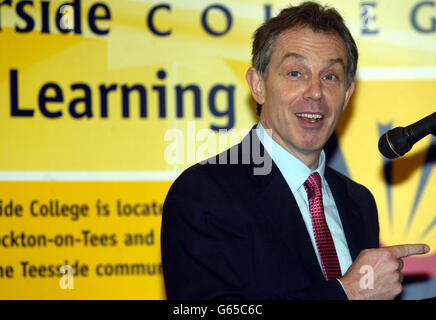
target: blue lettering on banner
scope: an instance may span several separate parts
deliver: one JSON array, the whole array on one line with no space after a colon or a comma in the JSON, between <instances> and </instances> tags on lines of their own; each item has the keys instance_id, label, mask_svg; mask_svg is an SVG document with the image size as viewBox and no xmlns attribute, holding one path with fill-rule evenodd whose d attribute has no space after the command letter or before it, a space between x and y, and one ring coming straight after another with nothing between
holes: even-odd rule
<instances>
[{"instance_id":1,"label":"blue lettering on banner","mask_svg":"<svg viewBox=\"0 0 436 320\"><path fill-rule=\"evenodd\" d=\"M360 22L361 29L361 33L365 35L371 35L378 34L379 30L374 27L374 23L376 19L376 17L374 13L374 9L377 5L377 3L373 2L362 2L360 8L361 19Z\"/></svg>"},{"instance_id":2,"label":"blue lettering on banner","mask_svg":"<svg viewBox=\"0 0 436 320\"><path fill-rule=\"evenodd\" d=\"M126 119L131 117L130 111L133 105L137 105L139 110L139 118L144 119L148 117L148 90L142 83L128 84L101 84L93 91L91 87L85 83L81 82L71 84L70 88L71 92L77 94L73 100L65 101L64 95L65 89L55 82L50 82L43 84L39 91L38 98L38 109L19 105L19 74L17 69L10 69L10 116L14 118L33 117L38 110L43 117L50 119L56 119L63 118L67 112L71 118L78 119L99 117L103 119L109 117L108 107L109 95L119 95L121 100L119 117ZM235 124L235 85L226 85L217 83L210 88L207 101L210 114L219 119L227 119L227 123L223 125L211 124L210 129L217 131L224 129L231 130ZM195 118L202 118L203 111L201 103L202 90L199 85L192 83L185 86L178 84L174 85L175 99L174 112L170 113L177 118L183 118L185 114L185 94L189 93L192 97L192 113ZM167 118L167 87L164 83L150 86L157 94L157 106L159 118ZM100 107L93 107L92 94L99 95ZM156 75L159 81L163 81L166 77L166 72L159 69ZM132 98L137 98L138 103L132 103ZM69 103L66 109L63 103ZM218 103L218 96L221 96L220 103Z\"/></svg>"},{"instance_id":3,"label":"blue lettering on banner","mask_svg":"<svg viewBox=\"0 0 436 320\"><path fill-rule=\"evenodd\" d=\"M63 3L55 10L50 10L50 5L54 5L49 1L40 1L40 21L35 22L39 15L32 9L34 6L34 1L30 0L22 1L17 1L5 0L0 2L0 31L2 30L1 25L1 8L7 6L12 7L15 2L15 12L18 19L15 23L15 31L19 33L27 33L31 32L35 29L35 25L40 25L41 33L50 33L50 13L54 11L54 22L59 32L64 34L72 32L75 34L82 34L82 11L81 0L73 0ZM103 28L97 25L97 20L111 20L111 11L107 5L101 2L90 5L87 18L89 28L95 35L108 35L110 28ZM66 18L75 20L73 29L66 28L65 23ZM68 17L65 16L66 12L64 8L68 7Z\"/></svg>"},{"instance_id":4,"label":"blue lettering on banner","mask_svg":"<svg viewBox=\"0 0 436 320\"><path fill-rule=\"evenodd\" d=\"M40 1L40 6L35 6L36 1L30 0L13 1L9 0L0 0L0 33L2 29L2 19L1 15L3 6L15 9L15 31L19 33L29 33L40 27L40 33L51 33L53 20L58 31L63 34L82 34L82 15L87 15L83 21L87 21L90 32L100 36L109 34L110 28L96 24L103 20L110 21L112 17L110 7L102 2L91 4L87 8L88 12L82 12L82 0L71 0L60 4L56 11L52 9L54 4L49 1ZM200 25L207 34L216 37L224 36L230 31L233 25L233 18L231 10L222 4L213 4L208 6L201 12ZM410 21L413 28L420 33L436 33L436 16L433 15L427 23L419 20L418 16L427 9L435 7L435 1L422 1L416 3L412 8L410 14ZM381 30L375 27L376 18L375 11L378 1L366 1L360 3L360 29L362 35L377 35ZM158 3L151 8L146 15L146 26L153 35L160 37L170 36L173 32L172 26L165 28L160 27L156 15L163 10L171 15L171 5L167 3ZM225 22L225 28L219 31L208 19L211 12L223 15ZM264 11L264 21L274 16L272 4L265 4L259 9ZM66 16L65 6L71 9ZM65 20L73 20L66 27Z\"/></svg>"},{"instance_id":5,"label":"blue lettering on banner","mask_svg":"<svg viewBox=\"0 0 436 320\"><path fill-rule=\"evenodd\" d=\"M157 11L161 9L165 9L169 12L171 8L169 4L161 4L152 8L149 13L147 17L147 25L151 32L156 35L159 36L166 36L170 35L172 31L170 29L166 31L161 31L156 28L154 22L154 15Z\"/></svg>"},{"instance_id":6,"label":"blue lettering on banner","mask_svg":"<svg viewBox=\"0 0 436 320\"><path fill-rule=\"evenodd\" d=\"M414 6L411 12L410 17L413 28L422 33L432 33L436 31L436 17L432 17L430 21L431 21L430 26L426 28L418 23L417 15L421 8L428 6L432 7L436 6L434 1L425 1L419 3Z\"/></svg>"},{"instance_id":7,"label":"blue lettering on banner","mask_svg":"<svg viewBox=\"0 0 436 320\"><path fill-rule=\"evenodd\" d=\"M202 25L206 32L212 35L213 36L220 36L224 35L231 29L232 23L232 16L230 12L227 8L222 5L220 5L214 4L216 5L211 5L205 9L202 15L201 20ZM217 9L223 12L226 17L227 23L225 30L221 31L221 32L213 30L209 25L207 19L208 14L211 9Z\"/></svg>"}]
</instances>

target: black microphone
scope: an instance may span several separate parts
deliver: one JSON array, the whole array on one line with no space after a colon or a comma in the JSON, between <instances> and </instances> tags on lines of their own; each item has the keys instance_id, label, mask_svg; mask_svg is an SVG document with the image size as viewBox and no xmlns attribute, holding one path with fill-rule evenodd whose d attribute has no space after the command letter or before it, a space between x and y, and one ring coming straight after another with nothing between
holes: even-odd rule
<instances>
[{"instance_id":1,"label":"black microphone","mask_svg":"<svg viewBox=\"0 0 436 320\"><path fill-rule=\"evenodd\" d=\"M415 143L429 134L436 135L436 111L428 116L406 127L397 127L388 131L380 137L378 145L379 150L386 158L393 159L400 157L409 151Z\"/></svg>"}]
</instances>

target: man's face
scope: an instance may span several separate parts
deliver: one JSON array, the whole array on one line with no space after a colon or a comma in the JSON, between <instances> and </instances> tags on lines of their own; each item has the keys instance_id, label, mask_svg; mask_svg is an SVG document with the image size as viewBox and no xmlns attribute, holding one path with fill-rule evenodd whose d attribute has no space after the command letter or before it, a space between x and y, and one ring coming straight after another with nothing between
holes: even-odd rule
<instances>
[{"instance_id":1,"label":"man's face","mask_svg":"<svg viewBox=\"0 0 436 320\"><path fill-rule=\"evenodd\" d=\"M260 79L258 84L259 94L253 94L257 102L263 105L260 119L265 128L272 129L274 139L287 150L302 160L316 156L316 161L326 142L333 132L345 107L354 89L354 82L347 90L346 83L346 70L347 58L345 46L342 39L335 33L315 33L309 28L302 27L287 30L279 35L270 62L266 80Z\"/></svg>"}]
</instances>

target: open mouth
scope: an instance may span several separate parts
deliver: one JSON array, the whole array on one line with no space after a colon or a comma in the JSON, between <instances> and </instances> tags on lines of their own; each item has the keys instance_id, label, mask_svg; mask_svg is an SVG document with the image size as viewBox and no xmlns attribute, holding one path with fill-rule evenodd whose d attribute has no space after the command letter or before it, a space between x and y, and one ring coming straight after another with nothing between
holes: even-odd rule
<instances>
[{"instance_id":1,"label":"open mouth","mask_svg":"<svg viewBox=\"0 0 436 320\"><path fill-rule=\"evenodd\" d=\"M296 113L296 116L309 122L313 123L321 121L324 117L324 116L320 114L304 113Z\"/></svg>"}]
</instances>

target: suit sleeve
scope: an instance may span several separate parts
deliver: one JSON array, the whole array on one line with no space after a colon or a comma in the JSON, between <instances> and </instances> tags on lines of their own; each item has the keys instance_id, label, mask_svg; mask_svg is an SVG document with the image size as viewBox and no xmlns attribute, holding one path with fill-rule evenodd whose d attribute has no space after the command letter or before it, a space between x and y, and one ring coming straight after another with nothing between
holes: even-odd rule
<instances>
[{"instance_id":1,"label":"suit sleeve","mask_svg":"<svg viewBox=\"0 0 436 320\"><path fill-rule=\"evenodd\" d=\"M362 190L358 199L362 199L360 203L362 209L363 225L362 223L363 233L364 237L365 249L378 248L380 241L379 236L380 232L378 214L377 206L374 198L371 192L365 187L360 185L361 189Z\"/></svg>"},{"instance_id":2,"label":"suit sleeve","mask_svg":"<svg viewBox=\"0 0 436 320\"><path fill-rule=\"evenodd\" d=\"M348 300L346 293L341 283L336 279L332 280L317 282L287 298L287 299L291 300L295 299L302 300Z\"/></svg>"}]
</instances>

